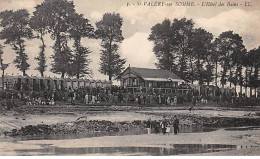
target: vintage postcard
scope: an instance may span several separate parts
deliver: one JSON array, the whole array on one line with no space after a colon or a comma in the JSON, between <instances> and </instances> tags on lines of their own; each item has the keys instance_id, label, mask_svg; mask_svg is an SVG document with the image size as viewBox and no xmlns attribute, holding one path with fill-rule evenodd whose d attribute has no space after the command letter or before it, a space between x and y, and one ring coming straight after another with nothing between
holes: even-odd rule
<instances>
[{"instance_id":1,"label":"vintage postcard","mask_svg":"<svg viewBox=\"0 0 260 159\"><path fill-rule=\"evenodd\" d=\"M260 5L260 1L256 0L0 0L0 156L185 156L260 156Z\"/></svg>"}]
</instances>

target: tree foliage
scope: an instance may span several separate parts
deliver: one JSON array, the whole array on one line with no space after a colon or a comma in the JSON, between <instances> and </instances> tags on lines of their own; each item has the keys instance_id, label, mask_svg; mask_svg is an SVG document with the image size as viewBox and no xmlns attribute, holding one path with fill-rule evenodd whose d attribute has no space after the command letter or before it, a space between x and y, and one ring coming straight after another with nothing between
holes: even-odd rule
<instances>
[{"instance_id":1,"label":"tree foliage","mask_svg":"<svg viewBox=\"0 0 260 159\"><path fill-rule=\"evenodd\" d=\"M246 80L250 81L248 78L244 77L243 68L245 65L245 59L250 56L246 56L246 50L241 36L230 31L223 32L215 39L213 39L213 34L202 28L195 28L193 20L191 19L181 18L183 19L174 19L172 23L167 19L155 25L151 29L151 33L148 39L154 42L153 51L158 60L156 67L170 70L178 75L182 78L192 83L197 80L199 84L209 84L214 81L214 75L216 87L218 83L219 71L220 73L220 81L222 86L226 85L228 81L235 86L240 85L242 93L242 86ZM255 62L249 62L251 63L246 65L251 67L249 75L252 74L258 74L258 65L251 66ZM252 81L256 81L257 76L254 75L254 77L250 77ZM218 70L219 64L222 68Z\"/></svg>"},{"instance_id":2,"label":"tree foliage","mask_svg":"<svg viewBox=\"0 0 260 159\"><path fill-rule=\"evenodd\" d=\"M45 52L46 44L45 46L44 36L47 32L48 23L48 19L45 14L45 11L40 9L45 9L43 8L38 8L34 13L33 11L33 15L30 20L30 27L37 33L36 38L40 39L41 41L41 45L39 46L40 50L40 51L37 57L34 58L38 61L38 67L36 67L36 70L38 70L43 78L44 74L44 71L45 73L47 67L46 62L46 57Z\"/></svg>"},{"instance_id":3,"label":"tree foliage","mask_svg":"<svg viewBox=\"0 0 260 159\"><path fill-rule=\"evenodd\" d=\"M259 73L260 65L260 47L253 49L248 52L248 61L247 65L250 67L250 71L248 76L249 80L249 86L255 88L260 87Z\"/></svg>"},{"instance_id":4,"label":"tree foliage","mask_svg":"<svg viewBox=\"0 0 260 159\"><path fill-rule=\"evenodd\" d=\"M181 18L180 20L176 19L173 20L172 29L173 34L172 43L174 51L178 54L178 64L177 71L179 76L184 79L189 80L187 81L192 80L193 76L193 71L191 51L191 38L194 28L194 23L192 19ZM188 66L189 68L189 64L191 64L190 69L191 69L189 72Z\"/></svg>"},{"instance_id":5,"label":"tree foliage","mask_svg":"<svg viewBox=\"0 0 260 159\"><path fill-rule=\"evenodd\" d=\"M191 38L192 38L191 43L191 51L192 49L191 57L195 58L194 59L195 66L194 66L196 71L195 72L195 80L198 80L199 84L203 84L204 82L208 83L212 81L212 72L213 70L212 59L211 53L212 55L212 45L213 35L205 30L201 28L197 28L199 29L194 29L194 31Z\"/></svg>"},{"instance_id":6,"label":"tree foliage","mask_svg":"<svg viewBox=\"0 0 260 159\"><path fill-rule=\"evenodd\" d=\"M213 68L212 61L210 58L212 46L213 35L205 30L201 28L194 28L194 23L192 19L181 18L183 19L174 19L172 23L167 19L162 22L157 24L151 28L151 33L148 39L154 42L154 46L153 50L158 60L157 68L167 69L177 74L182 78L193 83L193 81L198 80L201 85L205 82L210 83L212 80L212 72Z\"/></svg>"},{"instance_id":7,"label":"tree foliage","mask_svg":"<svg viewBox=\"0 0 260 159\"><path fill-rule=\"evenodd\" d=\"M177 56L174 51L173 53L173 48L171 44L172 40L172 30L171 26L172 26L171 22L169 19L165 19L161 24L159 23L152 27L151 29L151 33L148 38L149 40L154 42L154 45L153 50L158 60L158 64L157 62L156 65L158 68L170 70L176 70L176 68L177 66L175 61Z\"/></svg>"},{"instance_id":8,"label":"tree foliage","mask_svg":"<svg viewBox=\"0 0 260 159\"><path fill-rule=\"evenodd\" d=\"M30 66L30 64L26 61L28 61L28 57L26 53L25 52L25 40L28 39L32 39L33 36L31 28L29 26L29 15L28 11L24 9L22 9L15 11L11 10L7 10L0 13L0 17L1 21L0 25L3 29L0 33L0 39L5 40L4 44L8 44L11 45L13 50L15 51L17 55L14 61L16 68L23 72L23 75L26 75L26 70L28 70Z\"/></svg>"},{"instance_id":9,"label":"tree foliage","mask_svg":"<svg viewBox=\"0 0 260 159\"><path fill-rule=\"evenodd\" d=\"M90 38L94 37L94 29L89 22L90 21L82 16L84 15L77 14L75 13L71 18L71 23L70 21L71 26L69 30L70 36L74 41L73 48L74 46L74 53L72 59L72 61L69 74L71 76L76 76L77 78L78 79L87 75L88 76L92 76L92 71L89 67L90 60L87 58L90 52L89 49L81 45L81 39L86 37Z\"/></svg>"},{"instance_id":10,"label":"tree foliage","mask_svg":"<svg viewBox=\"0 0 260 159\"><path fill-rule=\"evenodd\" d=\"M3 60L3 47L0 43L0 66L2 70Z\"/></svg>"},{"instance_id":11,"label":"tree foliage","mask_svg":"<svg viewBox=\"0 0 260 159\"><path fill-rule=\"evenodd\" d=\"M72 58L72 52L68 45L69 29L70 31L71 23L70 24L72 16L76 13L75 12L74 5L72 1L62 0L45 0L45 1L41 3L42 4L36 6L36 12L44 17L44 21L46 22L46 26L47 30L51 35L51 38L56 41L55 42L53 47L54 51L54 53L52 56L52 66L51 71L55 73L60 74L61 74L62 79L65 75L65 74L69 72L71 64Z\"/></svg>"},{"instance_id":12,"label":"tree foliage","mask_svg":"<svg viewBox=\"0 0 260 159\"><path fill-rule=\"evenodd\" d=\"M237 82L232 77L234 73L234 66L236 66L237 67L236 75L239 73L239 68L242 63L241 57L245 54L245 46L244 48L242 37L237 34L233 33L233 31L228 31L220 34L220 35L215 41L217 49L217 53L219 56L221 62L220 63L220 64L222 67L223 68L221 72L221 83L223 87L227 82L228 80L234 83L235 82ZM229 74L228 76L228 72L229 70Z\"/></svg>"},{"instance_id":13,"label":"tree foliage","mask_svg":"<svg viewBox=\"0 0 260 159\"><path fill-rule=\"evenodd\" d=\"M119 75L120 72L124 69L124 65L126 61L125 59L121 59L120 55L118 52L118 44L116 43L121 43L123 40L122 32L121 28L122 26L123 20L118 13L106 13L105 15L104 13L102 20L96 23L97 30L95 31L97 38L98 38L102 40L101 47L102 47L100 60L101 60L99 71L103 74L108 75L110 80L115 76Z\"/></svg>"}]
</instances>

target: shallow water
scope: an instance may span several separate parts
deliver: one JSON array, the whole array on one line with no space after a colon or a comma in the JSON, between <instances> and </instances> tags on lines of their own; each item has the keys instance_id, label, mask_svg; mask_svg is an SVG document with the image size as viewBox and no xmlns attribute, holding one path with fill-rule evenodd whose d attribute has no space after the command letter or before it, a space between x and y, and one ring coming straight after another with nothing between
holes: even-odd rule
<instances>
[{"instance_id":1,"label":"shallow water","mask_svg":"<svg viewBox=\"0 0 260 159\"><path fill-rule=\"evenodd\" d=\"M93 147L71 148L64 148L52 146L52 144L41 144L41 141L36 140L43 140L48 141L53 140L57 142L64 140L69 140L89 138L107 136L120 136L139 135L148 134L147 129L136 129L131 131L121 132L97 132L82 134L71 134L59 135L37 136L15 137L5 137L0 139L0 141L6 142L11 144L19 144L21 141L26 143L31 140L37 144L32 144L38 147L36 148L24 147L19 147L18 149L14 148L13 151L18 155L79 155L142 155L163 156L168 155L189 154L222 151L237 149L235 145L210 145L190 144L156 145L151 147L147 146L148 147L136 147L132 146L128 147ZM181 129L180 131L181 133L204 132L214 131L214 129L209 129L196 128L192 129ZM75 143L72 143L72 147Z\"/></svg>"},{"instance_id":2,"label":"shallow water","mask_svg":"<svg viewBox=\"0 0 260 159\"><path fill-rule=\"evenodd\" d=\"M43 147L40 149L23 149L17 150L17 153L23 155L23 154L38 153L41 155L142 155L161 156L174 155L189 154L206 153L213 152L226 151L238 149L236 145L232 145L210 144L170 144L167 148L163 147L96 147L74 148L64 148L54 147L50 145L40 145Z\"/></svg>"},{"instance_id":3,"label":"shallow water","mask_svg":"<svg viewBox=\"0 0 260 159\"><path fill-rule=\"evenodd\" d=\"M249 148L250 146L242 144L243 145L231 142L227 142L215 144L204 142L206 143L196 142L194 144L195 139L188 142L181 144L183 142L172 140L171 139L176 137L179 138L179 135L176 136L172 134L168 135L143 135L149 132L145 129L136 129L125 132L116 132L112 133L106 132L97 132L85 134L78 134L43 136L11 137L1 137L0 141L4 144L0 144L1 152L5 155L15 155L19 156L26 155L129 155L140 156L145 155L156 156L179 155L187 155L220 152ZM231 132L223 129L222 131L211 129L194 128L190 130L185 130L181 129L180 137L194 135L198 134L200 136L215 133ZM122 140L129 138L134 139L135 136L142 140L139 136L144 136L145 139L137 144L133 144L134 141L130 141L133 143L120 144L119 135ZM109 141L115 139L115 145L111 144L102 145L102 140ZM153 142L151 145L149 140L153 140L155 137L157 141L160 137L166 141L164 142ZM100 144L92 144L88 142L91 141L97 142ZM254 129L248 131L254 131L259 132L259 130ZM235 132L244 132L242 131L232 131ZM184 131L187 131L186 135ZM169 139L169 141L164 139ZM122 147L118 146L122 145ZM88 143L90 144L83 144Z\"/></svg>"},{"instance_id":4,"label":"shallow water","mask_svg":"<svg viewBox=\"0 0 260 159\"><path fill-rule=\"evenodd\" d=\"M119 136L134 135L138 135L147 134L147 130L145 129L136 129L131 131L117 132L101 132L83 133L70 134L58 135L50 135L34 136L30 136L14 137L13 140L18 140L22 141L31 140L57 140L72 139L89 138L95 137L110 136Z\"/></svg>"}]
</instances>

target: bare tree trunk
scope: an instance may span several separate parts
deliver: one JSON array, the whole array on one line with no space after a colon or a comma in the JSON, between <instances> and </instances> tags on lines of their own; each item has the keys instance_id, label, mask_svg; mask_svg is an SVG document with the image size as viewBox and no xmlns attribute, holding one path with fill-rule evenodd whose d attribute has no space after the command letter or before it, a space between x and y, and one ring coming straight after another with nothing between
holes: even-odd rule
<instances>
[{"instance_id":1,"label":"bare tree trunk","mask_svg":"<svg viewBox=\"0 0 260 159\"><path fill-rule=\"evenodd\" d=\"M18 56L21 56L22 60L21 58L21 69L24 77L26 74L26 69L24 65L25 65L25 57L23 57L23 48L21 43L21 39L19 37L19 47L20 51Z\"/></svg>"},{"instance_id":2,"label":"bare tree trunk","mask_svg":"<svg viewBox=\"0 0 260 159\"><path fill-rule=\"evenodd\" d=\"M111 65L111 61L112 47L112 40L110 40L109 45L109 64L108 65L109 69L108 73L109 77L109 81L113 80L112 79Z\"/></svg>"},{"instance_id":3,"label":"bare tree trunk","mask_svg":"<svg viewBox=\"0 0 260 159\"><path fill-rule=\"evenodd\" d=\"M230 69L230 79L233 77L231 76L232 74L231 68ZM230 89L232 85L232 84L231 80L230 83Z\"/></svg>"},{"instance_id":4,"label":"bare tree trunk","mask_svg":"<svg viewBox=\"0 0 260 159\"><path fill-rule=\"evenodd\" d=\"M41 50L44 55L45 48L45 45L43 37L43 33L41 31L41 36L40 37L42 44L42 50ZM44 70L45 72L44 66L42 66L43 68L44 69L40 70L41 76L44 77ZM40 65L39 67L41 67Z\"/></svg>"},{"instance_id":5,"label":"bare tree trunk","mask_svg":"<svg viewBox=\"0 0 260 159\"><path fill-rule=\"evenodd\" d=\"M247 66L246 68L245 72L246 70L245 75L245 97L247 97L247 88L248 82L247 84L248 80L247 82L248 74L247 72L248 70Z\"/></svg>"},{"instance_id":6,"label":"bare tree trunk","mask_svg":"<svg viewBox=\"0 0 260 159\"><path fill-rule=\"evenodd\" d=\"M216 61L215 66L215 71L216 69L215 76L215 86L219 86L217 84L217 76L218 68L217 70L218 65Z\"/></svg>"}]
</instances>

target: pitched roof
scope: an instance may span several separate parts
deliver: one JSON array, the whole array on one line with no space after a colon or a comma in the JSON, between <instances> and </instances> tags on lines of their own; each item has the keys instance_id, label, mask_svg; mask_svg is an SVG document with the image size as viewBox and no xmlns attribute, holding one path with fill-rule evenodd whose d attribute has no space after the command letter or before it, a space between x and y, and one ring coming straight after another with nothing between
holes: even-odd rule
<instances>
[{"instance_id":1,"label":"pitched roof","mask_svg":"<svg viewBox=\"0 0 260 159\"><path fill-rule=\"evenodd\" d=\"M159 78L170 79L168 78L182 80L181 78L174 73L168 70L164 69L154 69L144 68L130 67L130 71L131 70L141 77L144 78Z\"/></svg>"}]
</instances>

